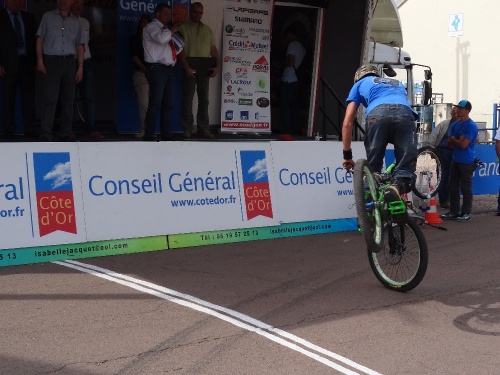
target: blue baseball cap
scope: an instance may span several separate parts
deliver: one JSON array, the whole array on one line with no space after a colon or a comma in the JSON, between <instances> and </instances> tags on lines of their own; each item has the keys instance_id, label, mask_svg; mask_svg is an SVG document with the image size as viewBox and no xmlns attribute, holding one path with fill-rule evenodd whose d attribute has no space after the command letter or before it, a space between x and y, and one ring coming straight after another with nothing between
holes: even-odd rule
<instances>
[{"instance_id":1,"label":"blue baseball cap","mask_svg":"<svg viewBox=\"0 0 500 375\"><path fill-rule=\"evenodd\" d=\"M464 99L457 104L453 105L453 106L467 109L467 110L471 111L472 107L471 103L468 101Z\"/></svg>"}]
</instances>

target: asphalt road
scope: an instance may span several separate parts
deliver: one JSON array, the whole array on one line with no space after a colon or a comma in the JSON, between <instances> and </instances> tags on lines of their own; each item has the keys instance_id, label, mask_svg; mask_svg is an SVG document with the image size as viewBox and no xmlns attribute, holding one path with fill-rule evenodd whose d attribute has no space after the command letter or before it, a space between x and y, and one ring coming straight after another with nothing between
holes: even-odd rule
<instances>
[{"instance_id":1,"label":"asphalt road","mask_svg":"<svg viewBox=\"0 0 500 375\"><path fill-rule=\"evenodd\" d=\"M399 293L385 289L370 271L363 239L357 232L351 232L231 244L89 259L78 262L63 262L0 268L1 298L0 374L29 375L33 374L84 375L111 374L205 374L209 375L260 374L266 375L295 374L498 374L500 370L500 218L489 212L475 215L468 223L444 222L445 231L429 227L423 228L430 250L429 268L423 282L411 292Z\"/></svg>"}]
</instances>

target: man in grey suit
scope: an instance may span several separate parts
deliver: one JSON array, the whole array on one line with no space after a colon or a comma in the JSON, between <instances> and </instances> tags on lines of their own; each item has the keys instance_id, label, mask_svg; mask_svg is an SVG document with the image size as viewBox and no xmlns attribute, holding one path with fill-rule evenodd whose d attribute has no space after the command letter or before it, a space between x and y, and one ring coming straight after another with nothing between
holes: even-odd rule
<instances>
[{"instance_id":1,"label":"man in grey suit","mask_svg":"<svg viewBox=\"0 0 500 375\"><path fill-rule=\"evenodd\" d=\"M8 139L15 133L15 101L18 84L21 92L24 132L26 136L38 138L35 108L35 100L36 32L37 28L35 18L32 14L20 9L20 0L5 0L5 9L0 10L0 77L3 81L2 104L2 120L4 133Z\"/></svg>"}]
</instances>

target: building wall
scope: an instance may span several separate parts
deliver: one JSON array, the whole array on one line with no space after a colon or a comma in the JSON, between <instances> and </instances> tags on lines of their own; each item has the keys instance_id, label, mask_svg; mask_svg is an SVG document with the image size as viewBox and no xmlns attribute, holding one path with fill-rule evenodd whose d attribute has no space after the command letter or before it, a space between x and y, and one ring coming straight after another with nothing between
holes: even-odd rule
<instances>
[{"instance_id":1,"label":"building wall","mask_svg":"<svg viewBox=\"0 0 500 375\"><path fill-rule=\"evenodd\" d=\"M407 0L399 5L404 41L404 49L410 53L413 62L430 65L433 72L433 92L444 94L444 103L454 103L463 98L468 99L473 105L471 116L475 121L487 122L487 127L491 127L493 103L500 102L500 75L495 73L492 68L497 65L500 55L500 51L496 47L498 36L498 15L500 11L500 2L493 0L478 0L473 2L469 0ZM463 28L462 35L454 35L449 31L450 15L463 14Z\"/></svg>"}]
</instances>

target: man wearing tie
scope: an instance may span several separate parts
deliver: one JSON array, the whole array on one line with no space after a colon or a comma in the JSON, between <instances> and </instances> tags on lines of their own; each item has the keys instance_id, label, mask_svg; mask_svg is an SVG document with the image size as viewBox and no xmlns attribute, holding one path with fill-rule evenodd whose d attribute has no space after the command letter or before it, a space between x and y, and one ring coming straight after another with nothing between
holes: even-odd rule
<instances>
[{"instance_id":1,"label":"man wearing tie","mask_svg":"<svg viewBox=\"0 0 500 375\"><path fill-rule=\"evenodd\" d=\"M181 52L182 48L176 45L173 41L172 36L179 30L177 25L172 25L169 29L167 26L171 20L171 11L168 5L164 3L159 3L155 9L155 19L144 28L143 33L143 40L145 67L145 75L149 85L149 100L147 112L145 120L145 130L144 141L153 141L155 138L155 129L158 112L160 112L160 123L161 139L164 141L172 140L171 123L171 117L174 101L174 77L173 68L177 60L177 55Z\"/></svg>"},{"instance_id":2,"label":"man wearing tie","mask_svg":"<svg viewBox=\"0 0 500 375\"><path fill-rule=\"evenodd\" d=\"M25 136L38 138L35 109L35 77L36 55L35 51L36 39L36 21L32 14L20 9L20 0L5 0L5 9L0 10L0 76L3 80L3 90L2 97L3 105L2 120L4 133L8 139L15 133L15 100L18 84L21 91L23 123Z\"/></svg>"}]
</instances>

